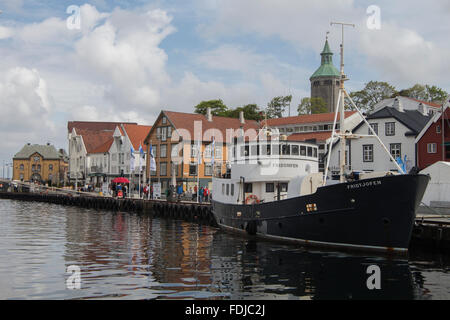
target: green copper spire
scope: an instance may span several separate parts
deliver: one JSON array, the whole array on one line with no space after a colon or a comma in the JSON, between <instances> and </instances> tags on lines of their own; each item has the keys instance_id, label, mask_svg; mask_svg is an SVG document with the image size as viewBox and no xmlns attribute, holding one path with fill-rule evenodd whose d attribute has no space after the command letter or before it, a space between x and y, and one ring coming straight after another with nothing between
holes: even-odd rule
<instances>
[{"instance_id":1,"label":"green copper spire","mask_svg":"<svg viewBox=\"0 0 450 320\"><path fill-rule=\"evenodd\" d=\"M318 77L340 77L340 74L338 70L334 66L332 60L332 56L333 54L330 49L328 42L328 40L326 40L323 50L321 54L321 65L314 73L311 77L310 79Z\"/></svg>"}]
</instances>

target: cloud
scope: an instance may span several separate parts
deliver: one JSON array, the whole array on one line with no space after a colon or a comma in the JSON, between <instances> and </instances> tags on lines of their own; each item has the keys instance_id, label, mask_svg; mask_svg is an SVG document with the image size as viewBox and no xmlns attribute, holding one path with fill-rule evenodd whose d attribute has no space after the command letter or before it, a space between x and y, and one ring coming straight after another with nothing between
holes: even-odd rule
<instances>
[{"instance_id":1,"label":"cloud","mask_svg":"<svg viewBox=\"0 0 450 320\"><path fill-rule=\"evenodd\" d=\"M2 155L10 150L8 147L14 147L13 152L18 152L17 148L28 142L44 143L48 141L35 141L37 140L54 138L58 135L54 124L49 118L54 108L54 104L50 95L46 81L40 76L38 70L21 67L16 67L8 70L0 79L0 95L2 99L0 103L1 109L0 126L1 130L3 151L1 150Z\"/></svg>"}]
</instances>

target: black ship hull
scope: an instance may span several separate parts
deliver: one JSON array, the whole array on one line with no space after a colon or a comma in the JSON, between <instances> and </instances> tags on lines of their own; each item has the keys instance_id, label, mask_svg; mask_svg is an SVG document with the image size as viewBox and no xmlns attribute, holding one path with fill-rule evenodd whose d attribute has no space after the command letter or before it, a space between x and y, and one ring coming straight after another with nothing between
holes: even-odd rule
<instances>
[{"instance_id":1,"label":"black ship hull","mask_svg":"<svg viewBox=\"0 0 450 320\"><path fill-rule=\"evenodd\" d=\"M430 178L425 175L406 175L387 176L319 187L315 193L284 200L250 205L228 204L212 200L212 211L219 226L225 229L276 240L292 241L306 245L313 245L340 248L347 248L382 251L407 252L415 219L415 214L424 194Z\"/></svg>"}]
</instances>

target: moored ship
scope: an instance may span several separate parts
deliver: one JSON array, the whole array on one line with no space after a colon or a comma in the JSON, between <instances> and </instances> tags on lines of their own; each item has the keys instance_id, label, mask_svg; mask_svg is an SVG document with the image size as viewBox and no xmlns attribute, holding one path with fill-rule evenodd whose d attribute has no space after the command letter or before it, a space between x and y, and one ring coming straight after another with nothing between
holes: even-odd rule
<instances>
[{"instance_id":1,"label":"moored ship","mask_svg":"<svg viewBox=\"0 0 450 320\"><path fill-rule=\"evenodd\" d=\"M226 175L213 176L213 188L212 211L219 226L225 229L262 237L272 239L298 242L302 244L385 251L407 252L417 211L430 179L429 176L412 173L407 175L393 157L345 90L344 83L348 79L344 73L343 52L343 42L341 48L341 63L339 91L332 132L328 147L330 151L333 143L340 143L339 159L340 169L339 181L329 180L328 171L331 154L329 150L324 174L318 171L318 145L298 141L287 141L286 137L265 126L253 140L247 140L244 135L234 141L231 158ZM397 171L371 172L346 172L346 139L369 138L377 139L392 162L397 167ZM372 134L357 136L346 130L344 120L345 96L367 125ZM340 133L336 131L339 112L340 114ZM348 24L338 23L343 27Z\"/></svg>"}]
</instances>

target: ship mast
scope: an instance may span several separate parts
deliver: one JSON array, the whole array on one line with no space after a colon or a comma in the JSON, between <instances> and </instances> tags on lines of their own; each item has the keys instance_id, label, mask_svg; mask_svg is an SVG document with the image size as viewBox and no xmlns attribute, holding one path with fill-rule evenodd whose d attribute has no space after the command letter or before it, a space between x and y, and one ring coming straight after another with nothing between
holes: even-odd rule
<instances>
[{"instance_id":1,"label":"ship mast","mask_svg":"<svg viewBox=\"0 0 450 320\"><path fill-rule=\"evenodd\" d=\"M335 112L334 122L327 153L328 153L327 161L324 174L323 184L325 187L327 178L329 165L331 157L332 147L334 138L339 137L340 141L340 182L345 182L346 144L346 140L355 138L372 137L376 138L390 159L394 164L399 172L404 174L403 170L399 165L390 152L368 122L365 117L353 101L345 89L344 82L348 80L344 72L344 26L350 26L355 27L354 24L338 22L331 22L330 25L340 25L342 32L342 42L340 46L340 84L337 105ZM346 96L351 105L358 113L364 122L368 127L371 134L366 135L347 133L345 129L345 109L344 102ZM336 134L337 113L340 113L340 130L339 134Z\"/></svg>"},{"instance_id":2,"label":"ship mast","mask_svg":"<svg viewBox=\"0 0 450 320\"><path fill-rule=\"evenodd\" d=\"M341 25L342 35L342 41L340 47L340 82L339 97L338 106L340 114L340 168L340 182L345 182L345 178L344 176L345 172L346 156L346 148L345 125L345 108L344 103L345 95L344 82L348 79L344 72L344 26L350 26L355 27L355 25L353 24L338 22L331 22L330 25Z\"/></svg>"}]
</instances>

